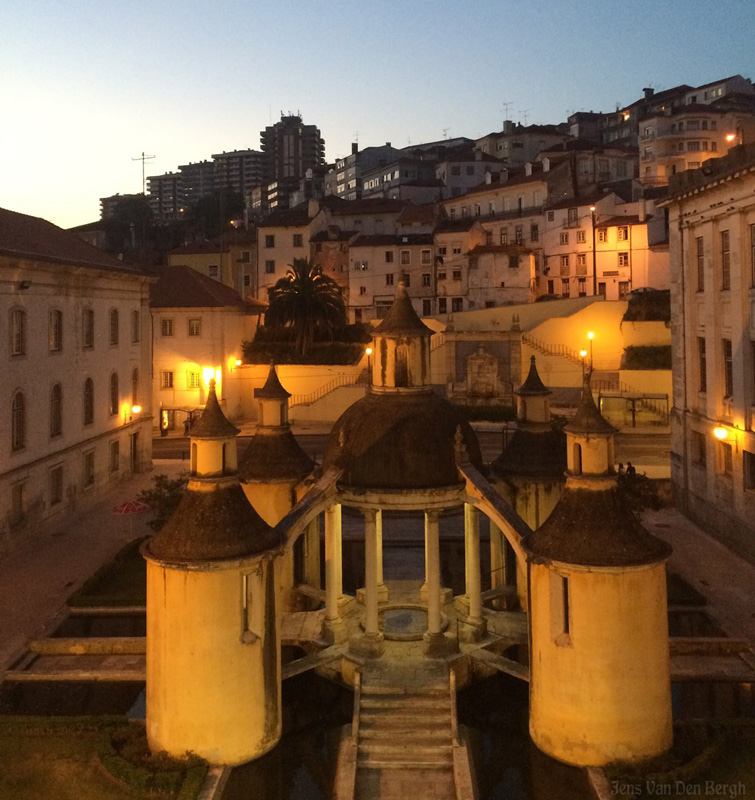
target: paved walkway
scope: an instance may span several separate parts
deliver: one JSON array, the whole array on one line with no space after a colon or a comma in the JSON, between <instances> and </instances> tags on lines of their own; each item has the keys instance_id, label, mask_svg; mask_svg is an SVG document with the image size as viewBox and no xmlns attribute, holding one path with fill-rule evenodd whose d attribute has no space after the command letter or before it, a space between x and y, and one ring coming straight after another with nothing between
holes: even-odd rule
<instances>
[{"instance_id":1,"label":"paved walkway","mask_svg":"<svg viewBox=\"0 0 755 800\"><path fill-rule=\"evenodd\" d=\"M724 627L730 636L747 638L755 643L755 565L738 556L685 517L674 508L665 508L658 511L647 511L644 517L645 524L650 532L670 543L674 549L669 564L671 571L676 572L708 598L710 612Z\"/></svg>"},{"instance_id":2,"label":"paved walkway","mask_svg":"<svg viewBox=\"0 0 755 800\"><path fill-rule=\"evenodd\" d=\"M134 538L151 532L147 524L149 513L129 517L112 515L113 507L134 497L150 484L153 475L159 472L175 475L187 464L179 462L160 461L152 473L145 473L126 483L119 483L100 497L96 502L57 520L53 519L46 522L10 553L0 558L0 669L8 668L10 660L21 653L28 638L42 636L58 616L69 595L126 543Z\"/></svg>"}]
</instances>

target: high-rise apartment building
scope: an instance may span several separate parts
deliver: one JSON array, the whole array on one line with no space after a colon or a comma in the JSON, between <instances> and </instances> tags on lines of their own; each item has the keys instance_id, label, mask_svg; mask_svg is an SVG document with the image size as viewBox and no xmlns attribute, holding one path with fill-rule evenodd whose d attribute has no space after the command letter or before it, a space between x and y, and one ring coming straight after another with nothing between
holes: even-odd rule
<instances>
[{"instance_id":1,"label":"high-rise apartment building","mask_svg":"<svg viewBox=\"0 0 755 800\"><path fill-rule=\"evenodd\" d=\"M171 172L160 175L147 177L147 190L148 200L156 222L167 222L179 219L184 212L184 204L182 176L179 172Z\"/></svg>"},{"instance_id":2,"label":"high-rise apartment building","mask_svg":"<svg viewBox=\"0 0 755 800\"><path fill-rule=\"evenodd\" d=\"M215 164L207 159L199 162L178 166L181 177L181 186L183 194L183 202L187 205L192 205L205 196L211 196L215 188Z\"/></svg>"},{"instance_id":3,"label":"high-rise apartment building","mask_svg":"<svg viewBox=\"0 0 755 800\"><path fill-rule=\"evenodd\" d=\"M324 164L324 142L316 125L303 125L301 115L283 115L280 121L260 132L261 142L261 149L264 155L267 180L276 180L293 178L298 179L303 178L308 168L316 168Z\"/></svg>"},{"instance_id":4,"label":"high-rise apartment building","mask_svg":"<svg viewBox=\"0 0 755 800\"><path fill-rule=\"evenodd\" d=\"M270 179L266 157L264 153L250 149L248 150L238 150L216 154L212 156L214 164L214 189L229 189L245 196L255 187Z\"/></svg>"}]
</instances>

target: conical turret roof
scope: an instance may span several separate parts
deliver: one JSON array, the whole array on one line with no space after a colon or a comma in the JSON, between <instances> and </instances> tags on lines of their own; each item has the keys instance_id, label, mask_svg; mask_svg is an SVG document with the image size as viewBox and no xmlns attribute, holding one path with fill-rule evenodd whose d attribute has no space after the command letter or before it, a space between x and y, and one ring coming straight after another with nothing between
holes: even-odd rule
<instances>
[{"instance_id":1,"label":"conical turret roof","mask_svg":"<svg viewBox=\"0 0 755 800\"><path fill-rule=\"evenodd\" d=\"M431 336L434 332L422 322L414 309L406 291L404 281L399 281L395 299L386 316L374 332L376 336Z\"/></svg>"},{"instance_id":2,"label":"conical turret roof","mask_svg":"<svg viewBox=\"0 0 755 800\"><path fill-rule=\"evenodd\" d=\"M592 374L588 373L584 375L581 400L576 414L563 428L568 433L576 433L606 435L611 435L617 433L617 429L602 416L596 405L592 394L590 378Z\"/></svg>"},{"instance_id":3,"label":"conical turret roof","mask_svg":"<svg viewBox=\"0 0 755 800\"><path fill-rule=\"evenodd\" d=\"M292 395L281 384L277 374L275 363L271 360L270 369L265 384L260 388L254 389L254 397L265 399L277 399L284 400Z\"/></svg>"},{"instance_id":4,"label":"conical turret roof","mask_svg":"<svg viewBox=\"0 0 755 800\"><path fill-rule=\"evenodd\" d=\"M214 380L209 383L209 391L205 407L199 420L191 429L190 438L215 438L234 437L240 432L225 416L217 399Z\"/></svg>"},{"instance_id":5,"label":"conical turret roof","mask_svg":"<svg viewBox=\"0 0 755 800\"><path fill-rule=\"evenodd\" d=\"M535 355L530 357L530 369L527 377L525 381L515 392L515 394L528 396L549 395L552 393L543 383L537 370Z\"/></svg>"}]
</instances>

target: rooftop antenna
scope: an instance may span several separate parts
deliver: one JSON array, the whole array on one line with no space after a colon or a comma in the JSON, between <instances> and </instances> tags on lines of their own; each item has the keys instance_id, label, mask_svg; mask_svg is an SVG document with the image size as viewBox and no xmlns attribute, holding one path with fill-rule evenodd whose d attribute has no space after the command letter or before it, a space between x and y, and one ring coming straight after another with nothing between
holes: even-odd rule
<instances>
[{"instance_id":1,"label":"rooftop antenna","mask_svg":"<svg viewBox=\"0 0 755 800\"><path fill-rule=\"evenodd\" d=\"M354 132L354 140L358 145L359 138L359 134L358 130Z\"/></svg>"},{"instance_id":2,"label":"rooftop antenna","mask_svg":"<svg viewBox=\"0 0 755 800\"><path fill-rule=\"evenodd\" d=\"M145 163L146 161L155 159L155 155L146 155L144 151L142 151L141 155L138 157L130 159L133 161L142 161L142 194L146 196L146 184Z\"/></svg>"},{"instance_id":3,"label":"rooftop antenna","mask_svg":"<svg viewBox=\"0 0 755 800\"><path fill-rule=\"evenodd\" d=\"M520 111L524 120L524 124L526 127L528 117L529 109L525 109L525 110Z\"/></svg>"},{"instance_id":4,"label":"rooftop antenna","mask_svg":"<svg viewBox=\"0 0 755 800\"><path fill-rule=\"evenodd\" d=\"M443 137L446 141L448 138L448 132L450 129L450 127L447 127L442 129L443 131Z\"/></svg>"},{"instance_id":5,"label":"rooftop antenna","mask_svg":"<svg viewBox=\"0 0 755 800\"><path fill-rule=\"evenodd\" d=\"M509 107L513 105L513 101L503 101L502 106L504 114L504 119L509 119Z\"/></svg>"}]
</instances>

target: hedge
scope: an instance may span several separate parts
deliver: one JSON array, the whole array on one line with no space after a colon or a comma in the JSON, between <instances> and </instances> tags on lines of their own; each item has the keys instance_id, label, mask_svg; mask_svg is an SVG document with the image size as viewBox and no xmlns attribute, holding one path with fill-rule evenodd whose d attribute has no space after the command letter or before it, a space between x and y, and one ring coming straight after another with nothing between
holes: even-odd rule
<instances>
[{"instance_id":1,"label":"hedge","mask_svg":"<svg viewBox=\"0 0 755 800\"><path fill-rule=\"evenodd\" d=\"M670 370L672 367L672 356L671 345L662 345L660 346L627 346L624 351L624 368L628 370L654 370L659 369Z\"/></svg>"}]
</instances>

